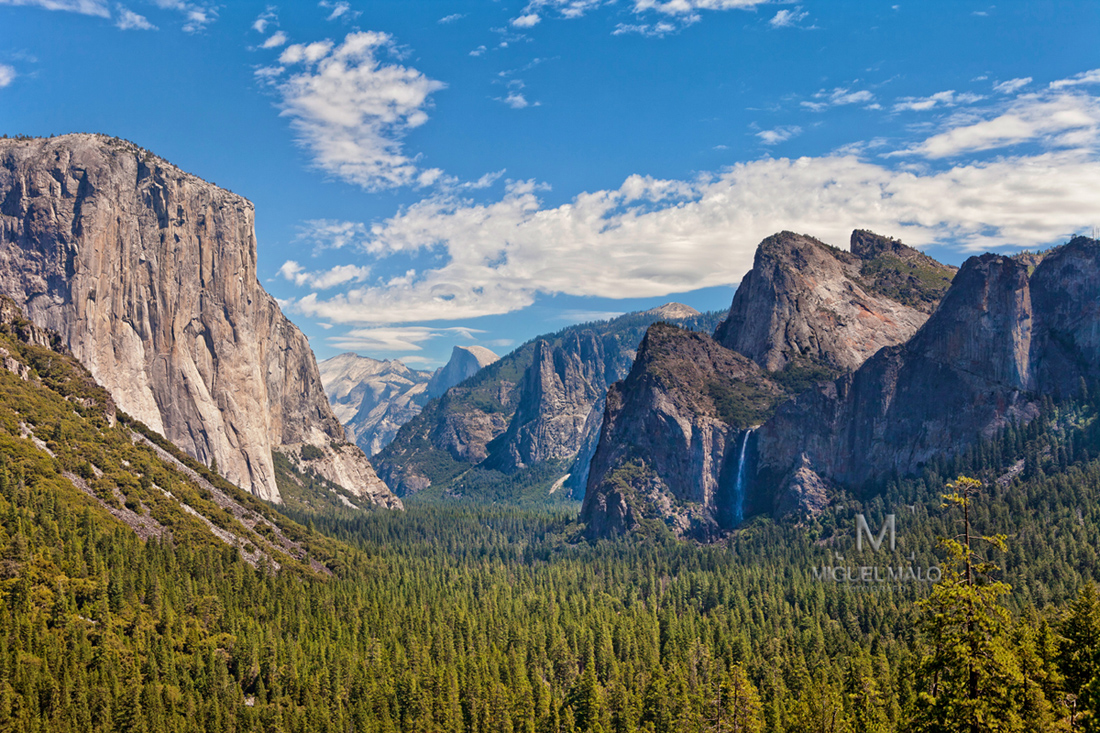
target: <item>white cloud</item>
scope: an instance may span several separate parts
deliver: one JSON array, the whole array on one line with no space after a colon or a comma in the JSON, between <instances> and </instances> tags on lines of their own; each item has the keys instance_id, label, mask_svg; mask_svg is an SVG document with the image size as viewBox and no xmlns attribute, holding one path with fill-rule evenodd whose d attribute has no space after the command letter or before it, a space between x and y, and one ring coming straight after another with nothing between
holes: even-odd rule
<instances>
[{"instance_id":1,"label":"white cloud","mask_svg":"<svg viewBox=\"0 0 1100 733\"><path fill-rule=\"evenodd\" d=\"M116 6L117 11L116 26L121 29L126 30L157 30L157 27L151 23L143 16L132 11L121 5Z\"/></svg>"},{"instance_id":2,"label":"white cloud","mask_svg":"<svg viewBox=\"0 0 1100 733\"><path fill-rule=\"evenodd\" d=\"M423 125L428 119L429 96L447 85L428 78L418 70L395 64L383 64L376 55L393 49L393 42L389 34L374 32L355 32L347 35L338 47L330 41L290 45L280 56L281 65L300 68L275 86L281 97L282 115L289 117L301 144L310 150L316 167L369 190L408 185L429 185L441 176L439 169L420 170L416 160L405 155L402 149L402 139L407 130Z\"/></svg>"},{"instance_id":3,"label":"white cloud","mask_svg":"<svg viewBox=\"0 0 1100 733\"><path fill-rule=\"evenodd\" d=\"M535 13L529 13L516 17L510 21L512 26L523 28L529 28L538 24L541 20L540 16Z\"/></svg>"},{"instance_id":4,"label":"white cloud","mask_svg":"<svg viewBox=\"0 0 1100 733\"><path fill-rule=\"evenodd\" d=\"M359 222L344 221L323 219L305 221L297 239L311 244L314 253L332 249L341 249L357 245L365 248L370 236L370 229L365 225Z\"/></svg>"},{"instance_id":5,"label":"white cloud","mask_svg":"<svg viewBox=\"0 0 1100 733\"><path fill-rule=\"evenodd\" d=\"M393 323L466 318L515 311L532 304L537 293L618 298L648 297L737 282L750 267L757 242L780 229L809 233L842 246L853 228L862 227L897 236L917 246L951 239L964 249L1045 245L1091 224L1096 219L1095 192L1100 186L1100 161L1079 151L1065 151L963 164L937 172L897 170L849 156L758 160L688 181L664 181L632 176L618 189L583 193L561 206L544 208L533 183L512 183L500 201L477 203L449 196L433 196L370 228L370 239L360 246L380 257L396 253L443 252L445 264L323 299L314 292L294 304L295 311L336 323Z\"/></svg>"},{"instance_id":6,"label":"white cloud","mask_svg":"<svg viewBox=\"0 0 1100 733\"><path fill-rule=\"evenodd\" d=\"M529 103L522 92L510 91L509 92L506 97L500 100L505 104L513 109L522 109L528 107Z\"/></svg>"},{"instance_id":7,"label":"white cloud","mask_svg":"<svg viewBox=\"0 0 1100 733\"><path fill-rule=\"evenodd\" d=\"M73 12L82 14L107 18L110 14L106 0L0 0L0 5L40 7L44 9L56 11Z\"/></svg>"},{"instance_id":8,"label":"white cloud","mask_svg":"<svg viewBox=\"0 0 1100 733\"><path fill-rule=\"evenodd\" d=\"M6 87L13 82L17 75L16 71L12 66L0 64L0 88Z\"/></svg>"},{"instance_id":9,"label":"white cloud","mask_svg":"<svg viewBox=\"0 0 1100 733\"><path fill-rule=\"evenodd\" d=\"M1089 71L1080 73L1068 79L1057 80L1049 84L1051 89L1058 89L1075 86L1085 85L1100 84L1100 69L1095 69Z\"/></svg>"},{"instance_id":10,"label":"white cloud","mask_svg":"<svg viewBox=\"0 0 1100 733\"><path fill-rule=\"evenodd\" d=\"M940 107L952 107L962 104L970 104L983 100L984 96L972 93L958 93L953 90L948 90L925 97L902 97L893 106L893 111L925 111Z\"/></svg>"},{"instance_id":11,"label":"white cloud","mask_svg":"<svg viewBox=\"0 0 1100 733\"><path fill-rule=\"evenodd\" d=\"M252 24L252 29L262 34L266 32L267 27L272 24L278 24L278 18L275 6L267 6L264 12L260 14Z\"/></svg>"},{"instance_id":12,"label":"white cloud","mask_svg":"<svg viewBox=\"0 0 1100 733\"><path fill-rule=\"evenodd\" d=\"M481 330L464 327L434 328L422 327L390 327L386 328L371 328L353 329L340 336L325 339L337 348L371 351L423 351L422 343L443 336L455 336L468 340L473 340L476 334L485 333ZM421 363L428 360L418 357L403 357L402 361L408 362L413 361Z\"/></svg>"},{"instance_id":13,"label":"white cloud","mask_svg":"<svg viewBox=\"0 0 1100 733\"><path fill-rule=\"evenodd\" d=\"M578 18L599 7L606 4L606 0L531 0L523 11L528 14L545 9L553 10L563 17L568 18Z\"/></svg>"},{"instance_id":14,"label":"white cloud","mask_svg":"<svg viewBox=\"0 0 1100 733\"><path fill-rule=\"evenodd\" d=\"M353 11L349 3L344 1L336 2L331 2L327 0L322 0L318 6L329 9L333 12L325 19L329 21L340 20L350 20L361 15L360 11Z\"/></svg>"},{"instance_id":15,"label":"white cloud","mask_svg":"<svg viewBox=\"0 0 1100 733\"><path fill-rule=\"evenodd\" d=\"M205 30L206 26L214 22L218 16L217 10L211 5L189 2L185 0L150 0L153 4L162 9L177 11L183 15L185 20L182 30L189 33L199 33Z\"/></svg>"},{"instance_id":16,"label":"white cloud","mask_svg":"<svg viewBox=\"0 0 1100 733\"><path fill-rule=\"evenodd\" d=\"M654 24L628 24L618 23L611 35L637 34L649 37L662 37L677 30L677 26L667 22L662 21Z\"/></svg>"},{"instance_id":17,"label":"white cloud","mask_svg":"<svg viewBox=\"0 0 1100 733\"><path fill-rule=\"evenodd\" d=\"M769 130L764 130L756 133L756 136L761 139L762 143L766 145L772 145L780 143L799 135L802 131L801 127L797 126L782 126Z\"/></svg>"},{"instance_id":18,"label":"white cloud","mask_svg":"<svg viewBox=\"0 0 1100 733\"><path fill-rule=\"evenodd\" d=\"M1033 81L1032 77L1026 77L1024 78L1017 78L994 84L993 89L998 92L1004 94L1013 94Z\"/></svg>"},{"instance_id":19,"label":"white cloud","mask_svg":"<svg viewBox=\"0 0 1100 733\"><path fill-rule=\"evenodd\" d=\"M478 57L484 54L487 49L485 45L480 45L475 49L469 52L469 56Z\"/></svg>"},{"instance_id":20,"label":"white cloud","mask_svg":"<svg viewBox=\"0 0 1100 733\"><path fill-rule=\"evenodd\" d=\"M650 10L673 15L688 15L700 10L715 10L750 9L762 4L765 4L771 0L633 0L635 12Z\"/></svg>"},{"instance_id":21,"label":"white cloud","mask_svg":"<svg viewBox=\"0 0 1100 733\"><path fill-rule=\"evenodd\" d=\"M288 38L286 33L282 31L277 31L265 40L261 47L265 49L269 49L279 47L283 45L287 42Z\"/></svg>"},{"instance_id":22,"label":"white cloud","mask_svg":"<svg viewBox=\"0 0 1100 733\"><path fill-rule=\"evenodd\" d=\"M769 21L769 25L775 28L790 27L794 26L808 16L808 12L802 11L801 7L798 7L793 10L785 9L779 10L773 18Z\"/></svg>"},{"instance_id":23,"label":"white cloud","mask_svg":"<svg viewBox=\"0 0 1100 733\"><path fill-rule=\"evenodd\" d=\"M0 0L0 5L37 7L49 10L71 12L106 18L110 18L111 14L107 0ZM186 19L182 29L190 33L202 31L218 17L215 7L181 0L149 0L158 8L177 11L183 14ZM144 17L131 11L121 5L117 5L116 25L123 30L136 29L152 30L157 28Z\"/></svg>"},{"instance_id":24,"label":"white cloud","mask_svg":"<svg viewBox=\"0 0 1100 733\"><path fill-rule=\"evenodd\" d=\"M289 259L280 267L278 274L300 286L307 286L316 290L323 290L351 282L362 282L369 276L370 268L351 265L340 265L324 271L310 272L297 262Z\"/></svg>"},{"instance_id":25,"label":"white cloud","mask_svg":"<svg viewBox=\"0 0 1100 733\"><path fill-rule=\"evenodd\" d=\"M440 18L437 22L441 24L449 24L461 19L466 15L462 13L454 13Z\"/></svg>"},{"instance_id":26,"label":"white cloud","mask_svg":"<svg viewBox=\"0 0 1100 733\"><path fill-rule=\"evenodd\" d=\"M909 155L914 154L933 159L950 157L1031 142L1038 142L1049 148L1094 148L1100 134L1100 102L1097 98L1071 93L1039 94L1019 96L1009 107L992 118L956 125L896 154Z\"/></svg>"},{"instance_id":27,"label":"white cloud","mask_svg":"<svg viewBox=\"0 0 1100 733\"><path fill-rule=\"evenodd\" d=\"M869 90L853 90L838 87L831 90L820 90L813 95L814 101L801 101L802 106L813 111L822 111L830 107L852 104L871 103L875 97Z\"/></svg>"},{"instance_id":28,"label":"white cloud","mask_svg":"<svg viewBox=\"0 0 1100 733\"><path fill-rule=\"evenodd\" d=\"M770 0L631 0L631 8L634 13L640 15L652 12L676 17L683 24L696 22L699 18L698 11L705 10L720 11L738 9L747 10L772 1ZM579 18L603 6L615 5L616 0L529 0L523 11L524 14L536 14L544 12L552 12L565 18ZM616 35L627 33L639 33L650 36L662 35L654 30L655 26L647 24L624 24L620 23L616 30Z\"/></svg>"}]
</instances>

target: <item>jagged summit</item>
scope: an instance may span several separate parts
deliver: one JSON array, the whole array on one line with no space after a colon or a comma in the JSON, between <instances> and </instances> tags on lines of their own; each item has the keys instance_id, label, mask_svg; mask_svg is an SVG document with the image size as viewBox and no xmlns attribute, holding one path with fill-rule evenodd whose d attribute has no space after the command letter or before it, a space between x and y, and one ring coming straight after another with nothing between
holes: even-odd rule
<instances>
[{"instance_id":1,"label":"jagged summit","mask_svg":"<svg viewBox=\"0 0 1100 733\"><path fill-rule=\"evenodd\" d=\"M427 388L432 372L412 369L399 360L378 360L348 352L319 363L321 379L335 415L344 425L350 439L369 455L374 455L390 442L400 426L416 415L428 400Z\"/></svg>"},{"instance_id":2,"label":"jagged summit","mask_svg":"<svg viewBox=\"0 0 1100 733\"><path fill-rule=\"evenodd\" d=\"M700 315L700 312L689 306L680 303L670 302L644 312L645 314L667 319L682 319Z\"/></svg>"},{"instance_id":3,"label":"jagged summit","mask_svg":"<svg viewBox=\"0 0 1100 733\"><path fill-rule=\"evenodd\" d=\"M826 244L810 236L784 231L763 240L756 251L753 268L743 279L736 292L727 318L714 332L717 342L746 356L770 371L820 368L833 375L856 368L880 348L905 341L924 323L928 313L905 303L919 285L899 284L891 289L886 282L893 271L882 259L882 252L894 252L892 241L864 232L852 236L858 250L876 256L869 260ZM945 275L954 271L941 266Z\"/></svg>"}]
</instances>

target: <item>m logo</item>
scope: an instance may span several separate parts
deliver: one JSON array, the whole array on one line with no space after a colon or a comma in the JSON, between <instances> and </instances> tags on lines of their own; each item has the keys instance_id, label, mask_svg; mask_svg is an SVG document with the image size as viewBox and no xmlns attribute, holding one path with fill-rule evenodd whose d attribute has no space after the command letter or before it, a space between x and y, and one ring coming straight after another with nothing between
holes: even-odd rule
<instances>
[{"instance_id":1,"label":"m logo","mask_svg":"<svg viewBox=\"0 0 1100 733\"><path fill-rule=\"evenodd\" d=\"M882 526L876 538L872 533L864 514L858 514L856 523L857 545L857 551L863 551L863 537L864 532L874 551L879 551L888 530L890 538L890 550L895 550L895 514L886 515L886 523Z\"/></svg>"}]
</instances>

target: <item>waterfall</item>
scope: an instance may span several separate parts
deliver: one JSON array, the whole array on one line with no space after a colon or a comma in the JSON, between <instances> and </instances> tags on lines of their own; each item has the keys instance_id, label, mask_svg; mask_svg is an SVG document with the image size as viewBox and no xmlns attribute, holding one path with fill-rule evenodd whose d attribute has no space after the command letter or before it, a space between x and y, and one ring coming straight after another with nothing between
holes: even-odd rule
<instances>
[{"instance_id":1,"label":"waterfall","mask_svg":"<svg viewBox=\"0 0 1100 733\"><path fill-rule=\"evenodd\" d=\"M747 445L754 428L749 428L744 433L740 450L738 465L734 487L733 498L733 514L735 523L740 523L744 517L746 462Z\"/></svg>"}]
</instances>

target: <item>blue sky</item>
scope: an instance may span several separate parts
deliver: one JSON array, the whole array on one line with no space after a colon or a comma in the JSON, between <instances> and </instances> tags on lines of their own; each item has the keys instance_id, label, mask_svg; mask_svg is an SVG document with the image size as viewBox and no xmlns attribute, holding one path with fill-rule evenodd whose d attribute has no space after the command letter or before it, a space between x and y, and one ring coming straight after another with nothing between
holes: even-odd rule
<instances>
[{"instance_id":1,"label":"blue sky","mask_svg":"<svg viewBox=\"0 0 1100 733\"><path fill-rule=\"evenodd\" d=\"M0 133L44 135L86 130L124 137L256 203L261 281L308 336L320 359L348 350L429 369L445 361L454 344L482 344L501 354L538 333L676 299L703 310L726 308L760 238L784 229L808 233L843 247L854 227L892 234L956 265L973 252L1045 246L1100 225L1100 53L1100 3L1089 2L757 2L753 0L540 0L211 3L201 0L0 0Z\"/></svg>"}]
</instances>

